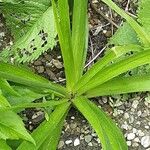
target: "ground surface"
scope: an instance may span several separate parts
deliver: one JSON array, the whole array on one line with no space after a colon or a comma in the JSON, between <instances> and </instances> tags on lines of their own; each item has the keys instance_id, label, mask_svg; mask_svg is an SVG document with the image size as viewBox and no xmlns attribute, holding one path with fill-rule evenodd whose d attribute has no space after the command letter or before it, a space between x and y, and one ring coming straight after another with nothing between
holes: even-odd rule
<instances>
[{"instance_id":1,"label":"ground surface","mask_svg":"<svg viewBox=\"0 0 150 150\"><path fill-rule=\"evenodd\" d=\"M106 97L99 97L92 100L100 107L101 107L109 114L112 119L114 119L123 132L130 150L150 150L150 98L149 93L136 93L129 95L121 95ZM112 11L103 4L96 0L92 0L92 4L93 5L89 4L89 22L90 32L89 41L88 56L86 64L86 70L98 59L103 55L103 51L108 40L114 33L118 27L122 23L122 19L119 17ZM63 150L101 150L100 142L92 128L80 114L79 112L72 108L69 113L69 115L66 120L64 126L58 147L58 149ZM48 78L49 79L59 83L64 84L65 81L64 76L62 59L59 51L59 47L57 47L51 52L47 52L36 61L30 64L31 68L37 73ZM27 118L26 125L28 129L32 131L44 118L43 112L38 110L27 110L25 113ZM116 2L127 11L128 11L132 14L135 14L137 4L137 0L120 0ZM4 47L7 43L11 44L8 36L6 28L3 26L2 19L0 19L0 49Z\"/></svg>"}]
</instances>

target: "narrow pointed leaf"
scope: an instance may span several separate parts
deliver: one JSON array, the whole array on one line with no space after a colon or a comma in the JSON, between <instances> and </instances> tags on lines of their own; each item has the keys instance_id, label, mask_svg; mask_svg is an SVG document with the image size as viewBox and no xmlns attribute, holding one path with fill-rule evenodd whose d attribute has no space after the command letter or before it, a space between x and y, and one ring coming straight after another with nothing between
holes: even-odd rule
<instances>
[{"instance_id":1,"label":"narrow pointed leaf","mask_svg":"<svg viewBox=\"0 0 150 150\"><path fill-rule=\"evenodd\" d=\"M135 31L137 34L139 38L144 45L145 46L149 46L150 44L150 38L149 36L137 22L131 17L127 14L126 13L125 11L120 8L111 0L102 0L103 2L107 4L110 8L114 10L121 16L125 19L126 19L126 20Z\"/></svg>"},{"instance_id":2,"label":"narrow pointed leaf","mask_svg":"<svg viewBox=\"0 0 150 150\"><path fill-rule=\"evenodd\" d=\"M80 93L78 94L84 93L89 90L94 88L100 85L117 76L129 70L136 68L136 67L144 65L150 63L150 50L146 50L141 52L136 54L137 55L130 56L130 57L113 64L105 68L96 74L86 85L79 89L78 93Z\"/></svg>"},{"instance_id":3,"label":"narrow pointed leaf","mask_svg":"<svg viewBox=\"0 0 150 150\"><path fill-rule=\"evenodd\" d=\"M17 67L13 65L4 63L2 62L0 62L0 77L5 79L11 81L25 85L32 87L36 87L37 89L37 87L45 89L49 89L51 90L55 93L57 93L61 95L65 95L65 93L66 93L64 88L60 86L53 83L52 83L46 79L37 75L36 75L30 71L26 69L21 67Z\"/></svg>"},{"instance_id":4,"label":"narrow pointed leaf","mask_svg":"<svg viewBox=\"0 0 150 150\"><path fill-rule=\"evenodd\" d=\"M119 129L113 121L99 108L92 102L91 102L87 99L83 97L79 97L73 101L74 104L77 108L84 116L89 122L92 126L96 132L98 136L100 139L102 146L103 150L126 150L128 149L126 143L125 139L124 139L123 135Z\"/></svg>"},{"instance_id":5,"label":"narrow pointed leaf","mask_svg":"<svg viewBox=\"0 0 150 150\"><path fill-rule=\"evenodd\" d=\"M101 85L86 92L85 94L88 98L98 96L110 95L119 94L129 93L136 92L150 91L150 76L149 74L147 75L134 76L128 77L117 77Z\"/></svg>"},{"instance_id":6,"label":"narrow pointed leaf","mask_svg":"<svg viewBox=\"0 0 150 150\"><path fill-rule=\"evenodd\" d=\"M29 141L30 141L29 143L33 142L31 143L34 144L32 143L36 144L35 143L33 139L28 132L27 132L21 119L17 114L11 111L4 110L0 109L0 139L5 139L3 140L10 139L23 139Z\"/></svg>"},{"instance_id":7,"label":"narrow pointed leaf","mask_svg":"<svg viewBox=\"0 0 150 150\"><path fill-rule=\"evenodd\" d=\"M74 84L75 75L74 70L74 64L72 48L71 39L71 35L69 13L69 9L68 0L58 0L58 2L56 2L53 0L52 1L53 10L55 18L55 22L57 29L59 40L60 45L62 53L64 63L66 79L67 83L67 89L70 91Z\"/></svg>"},{"instance_id":8,"label":"narrow pointed leaf","mask_svg":"<svg viewBox=\"0 0 150 150\"><path fill-rule=\"evenodd\" d=\"M10 105L6 98L2 95L1 90L0 93L0 107L10 107Z\"/></svg>"},{"instance_id":9,"label":"narrow pointed leaf","mask_svg":"<svg viewBox=\"0 0 150 150\"><path fill-rule=\"evenodd\" d=\"M53 132L59 124L64 116L68 111L70 104L71 103L64 103L64 104L57 106L55 110L51 114L48 121L44 121L38 128L33 131L32 136L34 139L36 143L36 146L28 142L24 141L17 149L18 150L39 150L42 145L45 141L46 140L52 136L53 136Z\"/></svg>"},{"instance_id":10,"label":"narrow pointed leaf","mask_svg":"<svg viewBox=\"0 0 150 150\"><path fill-rule=\"evenodd\" d=\"M72 46L74 59L75 67L76 77L77 81L81 76L83 72L85 60L86 57L85 57L87 49L88 29L87 8L87 4L88 0L74 0L73 16L72 31Z\"/></svg>"},{"instance_id":11,"label":"narrow pointed leaf","mask_svg":"<svg viewBox=\"0 0 150 150\"><path fill-rule=\"evenodd\" d=\"M117 59L121 56L131 51L135 51L139 52L143 50L141 46L136 45L132 45L132 44L130 45L120 46L116 46L108 50L108 51L105 55L104 57L103 57L92 66L82 77L75 86L74 88L76 89L76 90L80 88L93 78L96 74L102 70L102 69L113 61Z\"/></svg>"},{"instance_id":12,"label":"narrow pointed leaf","mask_svg":"<svg viewBox=\"0 0 150 150\"><path fill-rule=\"evenodd\" d=\"M1 90L6 92L6 91L10 94L15 96L19 96L19 94L11 87L7 81L7 80L0 78L0 88Z\"/></svg>"}]
</instances>

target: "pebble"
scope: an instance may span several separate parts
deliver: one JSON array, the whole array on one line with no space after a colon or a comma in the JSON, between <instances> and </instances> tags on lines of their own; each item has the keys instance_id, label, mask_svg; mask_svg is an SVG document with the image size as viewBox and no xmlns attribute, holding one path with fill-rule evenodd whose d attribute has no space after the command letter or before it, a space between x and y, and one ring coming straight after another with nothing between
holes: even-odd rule
<instances>
[{"instance_id":1,"label":"pebble","mask_svg":"<svg viewBox=\"0 0 150 150\"><path fill-rule=\"evenodd\" d=\"M87 135L84 137L86 142L89 143L91 142L92 138L92 136L91 135Z\"/></svg>"},{"instance_id":2,"label":"pebble","mask_svg":"<svg viewBox=\"0 0 150 150\"><path fill-rule=\"evenodd\" d=\"M129 118L129 114L128 113L124 113L124 118L127 119Z\"/></svg>"},{"instance_id":3,"label":"pebble","mask_svg":"<svg viewBox=\"0 0 150 150\"><path fill-rule=\"evenodd\" d=\"M93 146L92 142L91 142L87 144L89 145L87 146Z\"/></svg>"},{"instance_id":4,"label":"pebble","mask_svg":"<svg viewBox=\"0 0 150 150\"><path fill-rule=\"evenodd\" d=\"M145 136L143 138L142 136L141 142L141 146L142 144L144 148L146 148L150 146L150 136Z\"/></svg>"},{"instance_id":5,"label":"pebble","mask_svg":"<svg viewBox=\"0 0 150 150\"><path fill-rule=\"evenodd\" d=\"M131 146L132 142L131 144L131 141L127 141L127 145L130 146Z\"/></svg>"},{"instance_id":6,"label":"pebble","mask_svg":"<svg viewBox=\"0 0 150 150\"><path fill-rule=\"evenodd\" d=\"M129 140L133 140L135 138L135 134L133 133L129 133L127 136L128 141Z\"/></svg>"},{"instance_id":7,"label":"pebble","mask_svg":"<svg viewBox=\"0 0 150 150\"><path fill-rule=\"evenodd\" d=\"M68 145L72 143L72 140L68 140L64 142L67 144Z\"/></svg>"},{"instance_id":8,"label":"pebble","mask_svg":"<svg viewBox=\"0 0 150 150\"><path fill-rule=\"evenodd\" d=\"M62 63L58 60L52 59L52 62L55 67L59 69L63 68L63 67Z\"/></svg>"},{"instance_id":9,"label":"pebble","mask_svg":"<svg viewBox=\"0 0 150 150\"><path fill-rule=\"evenodd\" d=\"M58 145L58 149L62 148L64 145L65 144L64 141L60 141Z\"/></svg>"},{"instance_id":10,"label":"pebble","mask_svg":"<svg viewBox=\"0 0 150 150\"><path fill-rule=\"evenodd\" d=\"M74 141L74 146L76 146L80 145L80 141L79 138L76 138Z\"/></svg>"},{"instance_id":11,"label":"pebble","mask_svg":"<svg viewBox=\"0 0 150 150\"><path fill-rule=\"evenodd\" d=\"M43 73L44 71L44 67L42 66L38 66L37 69L38 73Z\"/></svg>"},{"instance_id":12,"label":"pebble","mask_svg":"<svg viewBox=\"0 0 150 150\"><path fill-rule=\"evenodd\" d=\"M139 101L138 100L134 100L132 104L132 106L135 110L136 109L139 103Z\"/></svg>"}]
</instances>

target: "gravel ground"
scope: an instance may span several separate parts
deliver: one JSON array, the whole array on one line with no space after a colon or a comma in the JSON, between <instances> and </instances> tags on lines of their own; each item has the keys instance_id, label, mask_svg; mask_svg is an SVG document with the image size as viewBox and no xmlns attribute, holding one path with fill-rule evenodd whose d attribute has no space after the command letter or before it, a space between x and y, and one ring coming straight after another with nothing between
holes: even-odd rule
<instances>
[{"instance_id":1,"label":"gravel ground","mask_svg":"<svg viewBox=\"0 0 150 150\"><path fill-rule=\"evenodd\" d=\"M118 125L122 130L123 132L130 150L150 150L150 97L149 93L137 93L130 95L120 95L108 97L99 97L93 100L98 106L103 108ZM72 108L65 122L64 126L58 147L59 150L101 150L101 146L100 142L92 128L87 122L84 117ZM104 47L108 38L114 33L117 27L104 19L104 18L99 17L100 15L93 13L92 9L89 7L90 24L90 28L89 49L88 54L87 69L91 66L96 59L98 57L102 56L103 51L101 51ZM55 50L49 54L49 52L40 57L38 60L31 64L33 70L39 74L44 76L56 82L64 83L65 81L64 76L62 59L60 55L57 50L60 48L55 48ZM37 124L43 120L43 111L33 111L31 112L27 112L31 115L30 119L28 129L33 130L35 122ZM10 38L8 35L1 18L0 19L0 50L8 43L10 43ZM128 10L132 13L135 13L135 8L131 9L131 5L129 7L127 1L123 1L122 3L124 7L128 6ZM112 14L109 10L102 5L100 8L104 13L106 9L107 11L106 16ZM115 20L117 24L120 24L121 22L118 16L116 16ZM97 0L93 0L93 2L97 3ZM134 2L131 0L130 2L131 4Z\"/></svg>"}]
</instances>

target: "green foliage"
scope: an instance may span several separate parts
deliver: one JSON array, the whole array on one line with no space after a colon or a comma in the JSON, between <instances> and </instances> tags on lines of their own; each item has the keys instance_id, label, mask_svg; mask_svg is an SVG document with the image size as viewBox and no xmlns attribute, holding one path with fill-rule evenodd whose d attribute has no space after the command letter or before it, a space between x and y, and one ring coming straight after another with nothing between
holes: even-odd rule
<instances>
[{"instance_id":1,"label":"green foliage","mask_svg":"<svg viewBox=\"0 0 150 150\"><path fill-rule=\"evenodd\" d=\"M42 77L41 77L22 67L17 66L0 62L0 148L4 148L9 150L13 147L18 150L56 150L59 138L65 117L66 117L71 106L76 107L90 123L96 132L102 144L103 150L126 150L128 149L123 135L120 130L112 120L98 107L87 98L106 95L128 93L142 91L150 91L150 79L149 74L139 76L125 77L121 75L130 70L139 66L150 64L150 41L148 31L145 24L146 20L141 18L147 10L146 2L141 3L141 8L139 10L139 19L141 20L142 26L128 15L110 0L101 0L120 14L127 22L122 26L111 40L111 44L115 44L115 46L108 50L108 52L84 74L83 74L86 52L88 35L87 22L87 0L80 1L78 0L74 0L72 14L70 17L68 0L60 0L56 1L52 0L54 16L64 63L66 79L66 87L53 83ZM47 119L41 123L30 135L25 129L22 120L15 112L29 107L39 108L43 108L47 110ZM39 6L40 1L36 1L31 0L31 4L37 4L39 9L45 6ZM11 4L24 5L16 1L11 1ZM134 52L133 54L127 57L121 57L130 52ZM12 146L12 140L16 140L16 139L20 141ZM47 3L50 1L43 1L42 3ZM40 99L40 103L34 101ZM32 23L36 22L36 18ZM49 28L47 24L45 28ZM30 1L26 1L25 4Z\"/></svg>"},{"instance_id":2,"label":"green foliage","mask_svg":"<svg viewBox=\"0 0 150 150\"><path fill-rule=\"evenodd\" d=\"M43 53L49 49L52 49L56 44L55 38L56 36L56 31L54 25L54 21L53 12L50 1L46 0L40 1L31 0L21 1L15 0L11 1L7 0L3 0L0 4L0 9L2 13L3 13L6 19L7 26L10 28L12 35L14 38L14 44L10 48L4 49L2 53L0 55L5 58L10 59L10 57L13 57L15 61L20 62L30 62L36 59Z\"/></svg>"}]
</instances>

